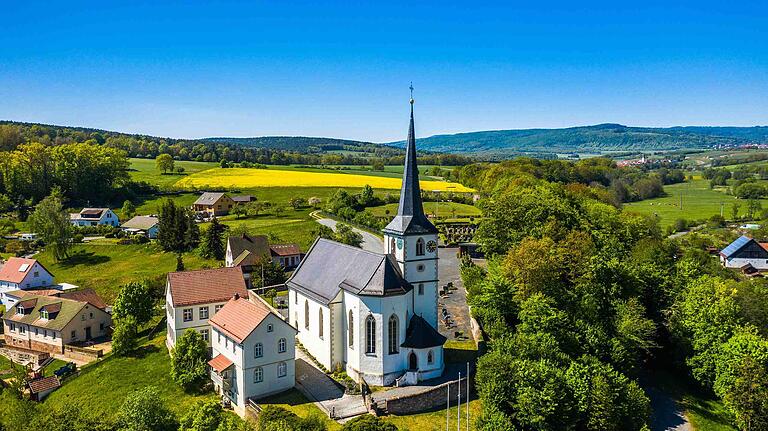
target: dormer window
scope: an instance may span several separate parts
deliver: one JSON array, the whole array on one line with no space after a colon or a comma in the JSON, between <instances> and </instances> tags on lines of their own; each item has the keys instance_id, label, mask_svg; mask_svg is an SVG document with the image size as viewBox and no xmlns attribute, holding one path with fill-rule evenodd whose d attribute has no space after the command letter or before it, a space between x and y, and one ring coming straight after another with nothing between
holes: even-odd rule
<instances>
[{"instance_id":1,"label":"dormer window","mask_svg":"<svg viewBox=\"0 0 768 431\"><path fill-rule=\"evenodd\" d=\"M49 318L49 312L46 310L41 310L40 313L40 318L48 320Z\"/></svg>"},{"instance_id":2,"label":"dormer window","mask_svg":"<svg viewBox=\"0 0 768 431\"><path fill-rule=\"evenodd\" d=\"M22 305L18 305L20 306L17 306L17 314L25 315L25 309Z\"/></svg>"}]
</instances>

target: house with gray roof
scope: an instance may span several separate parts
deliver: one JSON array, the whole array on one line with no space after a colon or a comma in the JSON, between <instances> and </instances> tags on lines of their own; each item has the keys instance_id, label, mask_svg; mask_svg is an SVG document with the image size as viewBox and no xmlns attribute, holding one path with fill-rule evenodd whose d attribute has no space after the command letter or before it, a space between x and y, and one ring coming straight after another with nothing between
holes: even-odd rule
<instances>
[{"instance_id":1,"label":"house with gray roof","mask_svg":"<svg viewBox=\"0 0 768 431\"><path fill-rule=\"evenodd\" d=\"M228 194L220 192L205 192L193 203L192 207L193 211L206 213L210 216L221 216L229 214L229 213L236 204Z\"/></svg>"},{"instance_id":2,"label":"house with gray roof","mask_svg":"<svg viewBox=\"0 0 768 431\"><path fill-rule=\"evenodd\" d=\"M768 270L768 243L761 243L750 237L743 235L721 250L719 254L720 260L722 265L727 268L741 268L750 265L757 270Z\"/></svg>"},{"instance_id":3,"label":"house with gray roof","mask_svg":"<svg viewBox=\"0 0 768 431\"><path fill-rule=\"evenodd\" d=\"M411 100L411 115L406 148L405 167L398 211L395 217L383 230L385 241L385 253L375 253L325 239L317 239L286 283L289 293L289 320L298 330L297 337L310 354L328 369L342 368L355 380L378 386L411 384L441 376L444 370L443 348L446 338L438 332L438 267L437 230L424 213L417 168L413 112L413 100Z\"/></svg>"},{"instance_id":4,"label":"house with gray roof","mask_svg":"<svg viewBox=\"0 0 768 431\"><path fill-rule=\"evenodd\" d=\"M132 234L137 234L137 233L146 235L150 239L156 239L159 231L159 218L155 216L135 216L121 225L122 230Z\"/></svg>"}]
</instances>

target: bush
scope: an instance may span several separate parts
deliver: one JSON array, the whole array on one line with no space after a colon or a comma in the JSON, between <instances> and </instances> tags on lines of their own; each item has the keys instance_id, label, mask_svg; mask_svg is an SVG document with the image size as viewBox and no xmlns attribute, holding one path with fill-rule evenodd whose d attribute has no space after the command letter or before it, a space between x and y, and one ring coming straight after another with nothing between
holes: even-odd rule
<instances>
[{"instance_id":1,"label":"bush","mask_svg":"<svg viewBox=\"0 0 768 431\"><path fill-rule=\"evenodd\" d=\"M84 237L82 234L78 233L78 234L73 235L73 243L82 243L84 239Z\"/></svg>"},{"instance_id":2,"label":"bush","mask_svg":"<svg viewBox=\"0 0 768 431\"><path fill-rule=\"evenodd\" d=\"M377 417L372 415L364 415L347 422L346 422L342 428L343 431L397 431L398 429L395 425L388 423Z\"/></svg>"},{"instance_id":3,"label":"bush","mask_svg":"<svg viewBox=\"0 0 768 431\"><path fill-rule=\"evenodd\" d=\"M173 413L168 410L163 404L156 388L152 387L147 387L136 391L127 397L118 412L118 429L128 431L170 431L178 429Z\"/></svg>"},{"instance_id":4,"label":"bush","mask_svg":"<svg viewBox=\"0 0 768 431\"><path fill-rule=\"evenodd\" d=\"M176 344L171 356L171 375L174 381L180 385L186 390L190 390L195 389L206 380L208 375L207 370L207 345L200 333L192 329L187 329L179 339Z\"/></svg>"},{"instance_id":5,"label":"bush","mask_svg":"<svg viewBox=\"0 0 768 431\"><path fill-rule=\"evenodd\" d=\"M676 232L680 232L685 231L688 227L688 221L684 219L681 218L676 220L675 221L673 225Z\"/></svg>"}]
</instances>

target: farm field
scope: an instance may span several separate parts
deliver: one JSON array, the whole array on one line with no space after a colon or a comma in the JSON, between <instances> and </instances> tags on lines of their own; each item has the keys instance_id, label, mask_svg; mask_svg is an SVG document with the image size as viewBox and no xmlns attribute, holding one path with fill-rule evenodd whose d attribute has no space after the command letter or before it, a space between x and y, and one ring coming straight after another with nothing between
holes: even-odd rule
<instances>
[{"instance_id":1,"label":"farm field","mask_svg":"<svg viewBox=\"0 0 768 431\"><path fill-rule=\"evenodd\" d=\"M129 282L147 279L162 280L168 272L174 271L176 267L176 256L172 253L165 253L155 244L131 245L101 244L74 245L71 258L65 261L55 262L51 254L47 250L35 256L47 269L53 273L56 281L71 283L84 288L93 288L109 305L113 302L121 286ZM187 253L183 258L186 269L195 269L220 266L218 262L204 259L193 253Z\"/></svg>"},{"instance_id":2,"label":"farm field","mask_svg":"<svg viewBox=\"0 0 768 431\"><path fill-rule=\"evenodd\" d=\"M399 178L382 177L356 174L341 174L334 172L306 172L293 170L235 168L222 169L215 168L189 175L178 181L175 185L180 188L195 188L216 187L249 189L263 187L331 187L335 188L344 187L360 188L367 184L376 189L398 189L402 186ZM422 190L441 191L470 192L474 190L460 184L440 181L421 181Z\"/></svg>"},{"instance_id":3,"label":"farm field","mask_svg":"<svg viewBox=\"0 0 768 431\"><path fill-rule=\"evenodd\" d=\"M726 194L724 191L709 188L709 180L701 179L694 179L694 181L664 186L667 196L624 204L625 211L646 214L656 214L662 227L670 226L678 219L682 218L688 220L703 220L720 213L721 203L723 204L723 213L726 218L731 218L732 205L736 203L740 205L739 215L745 215L747 210L745 201ZM680 197L681 193L683 198L683 209L680 209ZM768 200L761 200L762 206L768 205Z\"/></svg>"},{"instance_id":4,"label":"farm field","mask_svg":"<svg viewBox=\"0 0 768 431\"><path fill-rule=\"evenodd\" d=\"M213 168L218 167L219 163L209 162L181 161L175 161L175 167L183 167L185 172L181 174L175 173L162 174L162 172L156 168L156 163L154 159L148 159L130 158L130 175L132 180L137 181L142 181L156 185L162 189L168 189L180 179L188 175L201 171Z\"/></svg>"},{"instance_id":5,"label":"farm field","mask_svg":"<svg viewBox=\"0 0 768 431\"><path fill-rule=\"evenodd\" d=\"M123 357L107 356L103 360L83 367L79 376L65 381L61 388L54 392L44 401L43 406L64 408L75 406L87 407L91 415L113 421L126 396L135 390L151 386L157 388L165 405L178 415L183 415L194 402L204 399L217 399L216 394L194 395L185 393L170 377L170 358L165 345L165 332L161 331L151 340L144 343L134 356Z\"/></svg>"}]
</instances>

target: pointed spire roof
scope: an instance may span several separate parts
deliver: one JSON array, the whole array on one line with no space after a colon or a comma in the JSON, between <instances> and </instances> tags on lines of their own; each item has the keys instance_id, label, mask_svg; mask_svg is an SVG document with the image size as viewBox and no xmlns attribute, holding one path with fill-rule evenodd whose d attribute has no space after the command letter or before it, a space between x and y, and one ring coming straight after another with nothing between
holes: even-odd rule
<instances>
[{"instance_id":1,"label":"pointed spire roof","mask_svg":"<svg viewBox=\"0 0 768 431\"><path fill-rule=\"evenodd\" d=\"M385 232L399 234L424 233L437 233L437 229L428 219L424 213L419 182L419 173L417 164L413 109L414 101L412 97L410 103L411 107L409 128L407 142L403 178L398 211L396 217L382 230Z\"/></svg>"}]
</instances>

